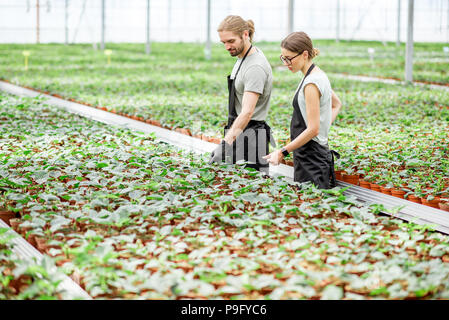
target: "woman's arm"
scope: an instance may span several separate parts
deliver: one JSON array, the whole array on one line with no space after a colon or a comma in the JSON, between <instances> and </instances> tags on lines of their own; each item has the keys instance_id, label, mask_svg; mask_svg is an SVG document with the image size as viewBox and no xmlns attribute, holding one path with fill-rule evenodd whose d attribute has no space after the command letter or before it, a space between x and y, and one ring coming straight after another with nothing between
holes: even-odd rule
<instances>
[{"instance_id":1,"label":"woman's arm","mask_svg":"<svg viewBox=\"0 0 449 320\"><path fill-rule=\"evenodd\" d=\"M320 123L320 93L317 87L312 83L308 83L304 89L306 107L307 119L307 127L301 134L288 144L285 147L286 150L290 152L304 145L308 142L313 138L318 135L319 131ZM282 155L281 148L264 157L267 161L277 166L283 158L283 153Z\"/></svg>"},{"instance_id":2,"label":"woman's arm","mask_svg":"<svg viewBox=\"0 0 449 320\"><path fill-rule=\"evenodd\" d=\"M341 109L341 107L342 105L340 100L333 90L332 91L332 118L331 122L332 124L335 120Z\"/></svg>"}]
</instances>

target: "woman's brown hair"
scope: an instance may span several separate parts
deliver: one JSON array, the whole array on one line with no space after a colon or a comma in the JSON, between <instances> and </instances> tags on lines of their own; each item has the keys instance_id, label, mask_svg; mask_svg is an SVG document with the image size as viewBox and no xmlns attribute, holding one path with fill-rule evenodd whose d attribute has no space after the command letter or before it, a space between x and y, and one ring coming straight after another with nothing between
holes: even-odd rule
<instances>
[{"instance_id":1,"label":"woman's brown hair","mask_svg":"<svg viewBox=\"0 0 449 320\"><path fill-rule=\"evenodd\" d=\"M248 20L246 21L239 16L233 15L229 15L221 22L217 30L218 32L225 31L231 31L240 36L241 37L244 31L248 29L250 41L251 43L255 30L254 26L254 22L252 20Z\"/></svg>"},{"instance_id":2,"label":"woman's brown hair","mask_svg":"<svg viewBox=\"0 0 449 320\"><path fill-rule=\"evenodd\" d=\"M301 53L304 51L308 51L309 59L312 59L318 55L319 55L319 50L313 47L312 41L308 35L304 32L293 32L286 37L281 43L281 47L290 51L295 52Z\"/></svg>"}]
</instances>

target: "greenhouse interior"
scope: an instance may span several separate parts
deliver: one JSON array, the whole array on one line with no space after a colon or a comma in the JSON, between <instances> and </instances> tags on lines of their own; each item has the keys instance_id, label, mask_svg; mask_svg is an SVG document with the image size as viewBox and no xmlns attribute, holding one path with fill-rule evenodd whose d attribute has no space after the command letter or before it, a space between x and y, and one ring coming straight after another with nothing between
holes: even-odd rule
<instances>
[{"instance_id":1,"label":"greenhouse interior","mask_svg":"<svg viewBox=\"0 0 449 320\"><path fill-rule=\"evenodd\" d=\"M267 315L270 300L448 300L449 290L449 0L319 0L313 1L181 0L0 0L0 300L115 300L252 301L251 315ZM205 314L210 310L190 308L176 310L178 316ZM228 304L214 314L242 314L242 309Z\"/></svg>"}]
</instances>

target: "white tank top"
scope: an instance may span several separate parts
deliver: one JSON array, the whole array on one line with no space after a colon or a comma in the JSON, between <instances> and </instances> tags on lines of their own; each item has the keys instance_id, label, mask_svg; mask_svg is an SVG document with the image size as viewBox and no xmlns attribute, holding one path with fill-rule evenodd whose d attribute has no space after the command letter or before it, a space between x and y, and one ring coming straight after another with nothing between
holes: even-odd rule
<instances>
[{"instance_id":1,"label":"white tank top","mask_svg":"<svg viewBox=\"0 0 449 320\"><path fill-rule=\"evenodd\" d=\"M298 93L298 104L302 115L307 126L308 125L306 107L304 93L304 89L307 85L311 83L315 84L321 94L320 101L320 121L319 132L317 136L312 139L320 144L327 146L328 144L328 136L331 124L332 116L332 91L331 87L330 82L327 76L324 72L320 70L307 76L301 89L301 92ZM297 91L299 87L299 84L298 86Z\"/></svg>"}]
</instances>

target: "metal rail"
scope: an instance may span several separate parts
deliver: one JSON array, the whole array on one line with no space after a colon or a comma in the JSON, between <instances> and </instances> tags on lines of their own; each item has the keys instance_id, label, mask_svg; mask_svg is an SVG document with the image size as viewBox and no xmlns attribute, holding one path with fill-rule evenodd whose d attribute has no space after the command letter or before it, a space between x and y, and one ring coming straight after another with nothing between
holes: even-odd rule
<instances>
[{"instance_id":1,"label":"metal rail","mask_svg":"<svg viewBox=\"0 0 449 320\"><path fill-rule=\"evenodd\" d=\"M13 251L22 259L30 262L31 263L40 263L43 257L43 255L29 243L17 233L7 225L4 221L0 219L0 227L5 228L10 228L11 232L16 235L11 241L14 245ZM69 277L63 274L63 281L58 285L57 289L61 290L63 299L76 300L74 299L90 300L92 299L82 288Z\"/></svg>"},{"instance_id":2,"label":"metal rail","mask_svg":"<svg viewBox=\"0 0 449 320\"><path fill-rule=\"evenodd\" d=\"M200 154L213 151L217 145L170 130L168 130L95 108L68 101L8 83L0 81L0 89L7 92L18 95L23 95L32 97L41 95L49 99L46 103L63 108L70 112L78 114L85 117L111 125L116 125L143 132L150 133L154 132L158 139L162 141ZM367 189L340 181L338 181L338 186L343 187L349 187L344 193L347 195L352 195L356 197L358 201L367 204L371 204L375 203L383 205L388 210L382 213L419 224L433 225L434 229L443 233L449 234L449 214L441 210L422 205ZM282 165L276 166L270 165L269 172L270 176L284 176L291 181L293 181L293 167L280 164ZM403 207L398 210L393 210L399 206Z\"/></svg>"}]
</instances>

